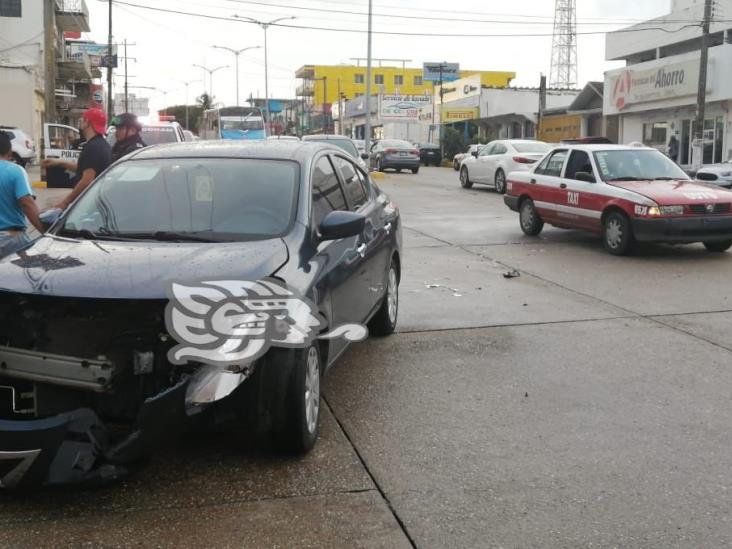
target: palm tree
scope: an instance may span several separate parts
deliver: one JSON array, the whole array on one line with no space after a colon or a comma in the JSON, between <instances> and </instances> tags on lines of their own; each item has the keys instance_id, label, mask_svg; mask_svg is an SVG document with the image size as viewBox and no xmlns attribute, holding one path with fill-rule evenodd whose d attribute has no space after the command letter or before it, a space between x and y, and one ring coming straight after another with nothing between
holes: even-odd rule
<instances>
[{"instance_id":1,"label":"palm tree","mask_svg":"<svg viewBox=\"0 0 732 549\"><path fill-rule=\"evenodd\" d=\"M214 98L206 93L203 94L196 98L196 103L203 111L213 108L214 102L213 100Z\"/></svg>"}]
</instances>

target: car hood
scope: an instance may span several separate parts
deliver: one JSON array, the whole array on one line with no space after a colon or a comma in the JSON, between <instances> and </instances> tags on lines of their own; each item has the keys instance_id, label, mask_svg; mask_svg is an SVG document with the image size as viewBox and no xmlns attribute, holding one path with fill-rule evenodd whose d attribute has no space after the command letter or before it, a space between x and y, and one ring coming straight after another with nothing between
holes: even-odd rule
<instances>
[{"instance_id":1,"label":"car hood","mask_svg":"<svg viewBox=\"0 0 732 549\"><path fill-rule=\"evenodd\" d=\"M641 195L654 201L660 205L678 205L700 203L727 203L732 202L732 191L722 189L717 186L696 182L680 180L672 181L616 181L608 183L613 186L625 189Z\"/></svg>"},{"instance_id":2,"label":"car hood","mask_svg":"<svg viewBox=\"0 0 732 549\"><path fill-rule=\"evenodd\" d=\"M719 163L721 164L708 165L701 168L697 173L703 172L712 173L732 172L732 163Z\"/></svg>"},{"instance_id":3,"label":"car hood","mask_svg":"<svg viewBox=\"0 0 732 549\"><path fill-rule=\"evenodd\" d=\"M41 294L70 297L137 299L165 299L167 285L172 282L198 282L206 280L254 280L274 274L288 259L287 245L280 238L252 242L214 243L121 242L77 240L45 235L24 251L0 258L0 290L31 294Z\"/></svg>"}]
</instances>

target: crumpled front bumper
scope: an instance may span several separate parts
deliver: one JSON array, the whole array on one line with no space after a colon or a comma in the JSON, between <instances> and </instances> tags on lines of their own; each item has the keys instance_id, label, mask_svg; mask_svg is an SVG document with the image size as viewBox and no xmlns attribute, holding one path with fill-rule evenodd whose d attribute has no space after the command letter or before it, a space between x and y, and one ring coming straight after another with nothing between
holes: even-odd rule
<instances>
[{"instance_id":1,"label":"crumpled front bumper","mask_svg":"<svg viewBox=\"0 0 732 549\"><path fill-rule=\"evenodd\" d=\"M185 400L188 377L169 389L145 401L140 410L136 424L131 433L119 443L112 444L106 427L92 410L83 408L46 419L28 420L0 420L0 489L18 489L81 483L95 484L113 481L125 475L128 471L127 465L148 455L157 447L179 434L185 428L187 416Z\"/></svg>"}]
</instances>

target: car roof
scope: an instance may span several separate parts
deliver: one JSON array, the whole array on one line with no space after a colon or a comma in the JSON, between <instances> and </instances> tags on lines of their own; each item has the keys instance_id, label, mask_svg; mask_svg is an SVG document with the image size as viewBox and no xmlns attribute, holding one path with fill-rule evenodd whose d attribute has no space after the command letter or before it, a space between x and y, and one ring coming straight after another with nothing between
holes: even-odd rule
<instances>
[{"instance_id":1,"label":"car roof","mask_svg":"<svg viewBox=\"0 0 732 549\"><path fill-rule=\"evenodd\" d=\"M554 148L567 149L584 150L590 152L599 151L622 150L658 150L651 147L643 146L645 147L639 147L626 145L610 144L554 144Z\"/></svg>"},{"instance_id":2,"label":"car roof","mask_svg":"<svg viewBox=\"0 0 732 549\"><path fill-rule=\"evenodd\" d=\"M266 159L275 159L292 160L302 163L321 150L344 152L340 149L323 143L283 140L254 140L250 141L234 140L211 140L207 141L171 143L157 145L143 149L126 158L137 160L196 157Z\"/></svg>"},{"instance_id":3,"label":"car roof","mask_svg":"<svg viewBox=\"0 0 732 549\"><path fill-rule=\"evenodd\" d=\"M349 137L341 135L325 134L321 135L307 135L302 137L302 141L314 141L335 140L345 140L352 141Z\"/></svg>"}]
</instances>

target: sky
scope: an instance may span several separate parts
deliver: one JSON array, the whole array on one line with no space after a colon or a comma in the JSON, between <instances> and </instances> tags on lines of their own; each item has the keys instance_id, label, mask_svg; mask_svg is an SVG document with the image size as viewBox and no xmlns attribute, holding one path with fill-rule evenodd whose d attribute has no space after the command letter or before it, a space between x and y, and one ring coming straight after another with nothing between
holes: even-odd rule
<instances>
[{"instance_id":1,"label":"sky","mask_svg":"<svg viewBox=\"0 0 732 549\"><path fill-rule=\"evenodd\" d=\"M186 81L199 80L188 85L190 103L204 91L204 71L191 65L198 64L212 68L229 65L213 75L213 93L216 100L232 106L236 102L234 54L211 47L215 45L236 49L264 45L264 31L257 25L235 20L219 20L151 10L133 5L206 15L228 19L235 15L266 21L295 15L295 19L281 22L290 27L271 26L267 32L270 97L294 97L298 81L293 73L304 64L353 64L352 58L367 56L367 0L154 0L115 0L113 7L113 41L136 44L127 48L130 93L150 97L152 109L186 102ZM375 33L449 34L458 36L416 36L373 34L373 58L410 59L408 66L420 67L423 62L458 62L465 69L516 71L515 86L537 86L541 73L550 74L554 0L460 0L453 9L450 2L434 0L373 0L373 29ZM587 80L603 80L603 72L619 65L604 61L604 33L670 12L670 0L577 0L578 38L578 79L581 87ZM251 95L264 96L264 49L260 47L240 54L240 104ZM106 43L108 31L108 0L86 0L90 13L90 31L84 38ZM121 66L115 79L115 92L122 92L124 70ZM165 94L131 86L146 86L166 90ZM340 29L335 31L291 27L313 27ZM465 36L476 35L505 35L499 37Z\"/></svg>"}]
</instances>

